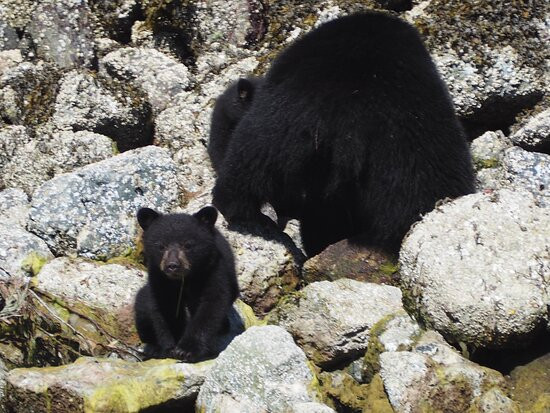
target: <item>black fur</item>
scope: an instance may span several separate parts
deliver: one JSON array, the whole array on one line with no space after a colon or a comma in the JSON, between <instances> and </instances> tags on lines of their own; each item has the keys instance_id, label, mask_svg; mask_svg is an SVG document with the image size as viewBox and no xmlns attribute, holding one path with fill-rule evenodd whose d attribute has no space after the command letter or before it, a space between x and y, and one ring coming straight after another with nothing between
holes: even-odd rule
<instances>
[{"instance_id":1,"label":"black fur","mask_svg":"<svg viewBox=\"0 0 550 413\"><path fill-rule=\"evenodd\" d=\"M254 100L229 138L214 190L214 203L230 223L266 220L259 211L263 203L271 203L277 212L300 219L303 244L308 256L317 254L330 244L345 238L396 253L406 232L421 215L433 209L439 199L456 197L474 192L474 178L468 146L446 88L416 30L398 18L373 12L348 16L326 23L295 42L277 57L254 96Z\"/></svg>"},{"instance_id":2,"label":"black fur","mask_svg":"<svg viewBox=\"0 0 550 413\"><path fill-rule=\"evenodd\" d=\"M229 86L224 93L217 98L217 102L212 115L209 144L208 145L208 151L214 170L218 172L224 158L230 138L236 126L240 120L249 109L254 97L256 91L263 81L263 78L253 77L240 79Z\"/></svg>"},{"instance_id":3,"label":"black fur","mask_svg":"<svg viewBox=\"0 0 550 413\"><path fill-rule=\"evenodd\" d=\"M180 214L160 214L148 208L138 210L137 220L143 229L144 252L148 269L148 282L137 294L135 305L135 315L137 330L141 340L145 345L146 358L174 357L188 362L195 362L216 356L216 342L229 328L228 315L238 294L238 288L233 255L229 244L214 226L218 213L214 207L205 207L194 215ZM182 298L178 308L180 290Z\"/></svg>"}]
</instances>

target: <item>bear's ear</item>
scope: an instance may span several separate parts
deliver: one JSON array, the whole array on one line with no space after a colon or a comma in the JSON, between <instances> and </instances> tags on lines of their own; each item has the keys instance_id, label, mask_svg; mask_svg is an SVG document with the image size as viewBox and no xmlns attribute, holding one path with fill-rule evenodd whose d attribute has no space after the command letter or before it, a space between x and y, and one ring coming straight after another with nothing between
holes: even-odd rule
<instances>
[{"instance_id":1,"label":"bear's ear","mask_svg":"<svg viewBox=\"0 0 550 413\"><path fill-rule=\"evenodd\" d=\"M142 228L143 230L147 230L150 226L153 221L158 218L161 214L149 208L140 208L137 214L137 218L138 222Z\"/></svg>"},{"instance_id":2,"label":"bear's ear","mask_svg":"<svg viewBox=\"0 0 550 413\"><path fill-rule=\"evenodd\" d=\"M238 96L241 101L251 101L253 97L254 90L254 86L252 82L249 80L245 78L240 78L238 81L237 86L237 90Z\"/></svg>"},{"instance_id":3,"label":"bear's ear","mask_svg":"<svg viewBox=\"0 0 550 413\"><path fill-rule=\"evenodd\" d=\"M217 219L218 212L217 211L215 207L211 206L208 206L201 209L201 210L194 214L195 219L196 218L202 223L208 226L213 228Z\"/></svg>"}]
</instances>

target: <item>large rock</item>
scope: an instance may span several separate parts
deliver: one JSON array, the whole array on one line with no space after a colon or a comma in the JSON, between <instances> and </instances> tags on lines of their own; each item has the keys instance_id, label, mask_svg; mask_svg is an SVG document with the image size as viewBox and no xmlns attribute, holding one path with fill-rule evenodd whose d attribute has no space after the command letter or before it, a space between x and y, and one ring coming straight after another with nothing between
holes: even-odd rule
<instances>
[{"instance_id":1,"label":"large rock","mask_svg":"<svg viewBox=\"0 0 550 413\"><path fill-rule=\"evenodd\" d=\"M224 352L220 354L207 376L197 399L197 410L206 413L223 411L258 412L288 412L294 404L317 401L318 397L313 387L316 378L309 367L304 353L294 342L289 334L280 327L272 326L252 327L233 341ZM230 406L239 410L226 410Z\"/></svg>"},{"instance_id":2,"label":"large rock","mask_svg":"<svg viewBox=\"0 0 550 413\"><path fill-rule=\"evenodd\" d=\"M158 113L164 109L176 95L190 88L192 84L190 74L185 65L166 55L154 49L126 47L119 49L108 54L100 60L100 73L107 74L116 79L132 82L135 86L143 89L147 95L154 112Z\"/></svg>"},{"instance_id":3,"label":"large rock","mask_svg":"<svg viewBox=\"0 0 550 413\"><path fill-rule=\"evenodd\" d=\"M35 189L54 176L88 164L100 161L110 157L115 153L115 147L113 141L105 136L85 131L76 132L68 131L40 134L33 139L24 140L24 134L16 139L21 142L12 152L11 158L1 170L3 174L3 184L8 187L14 187L21 188L29 194L33 193Z\"/></svg>"},{"instance_id":4,"label":"large rock","mask_svg":"<svg viewBox=\"0 0 550 413\"><path fill-rule=\"evenodd\" d=\"M155 360L139 363L110 359L81 358L73 364L58 367L42 368L15 369L9 372L7 378L7 406L9 411L21 411L21 406L25 406L25 411L34 412L52 411L58 413L102 412L123 413L143 411L147 409L179 409L179 411L190 411L197 394L206 374L211 367L211 363L190 364L178 363L173 360Z\"/></svg>"},{"instance_id":5,"label":"large rock","mask_svg":"<svg viewBox=\"0 0 550 413\"><path fill-rule=\"evenodd\" d=\"M72 259L65 257L55 259L44 265L33 281L33 286L46 300L58 304L53 306L62 319L81 334L93 339L97 342L108 341L111 336L128 345L135 345L139 343L134 325L133 308L136 292L146 283L146 273L143 269L117 264L103 264L80 259ZM79 348L89 354L97 354L102 352L101 347L95 348L89 348L84 344Z\"/></svg>"},{"instance_id":6,"label":"large rock","mask_svg":"<svg viewBox=\"0 0 550 413\"><path fill-rule=\"evenodd\" d=\"M272 321L287 329L313 362L324 368L336 365L359 357L367 348L371 328L382 319L402 310L400 290L395 287L366 283L348 279L340 279L333 282L326 281L311 283L300 291L287 297L277 308L273 315Z\"/></svg>"},{"instance_id":7,"label":"large rock","mask_svg":"<svg viewBox=\"0 0 550 413\"><path fill-rule=\"evenodd\" d=\"M482 2L467 4L459 0L432 0L418 3L413 9L405 14L420 30L443 78L447 83L459 115L463 118L472 138L481 132L511 125L516 114L537 102L547 89L545 73L545 54L548 46L544 35L547 25L544 19L548 9L543 2L535 4Z\"/></svg>"},{"instance_id":8,"label":"large rock","mask_svg":"<svg viewBox=\"0 0 550 413\"><path fill-rule=\"evenodd\" d=\"M26 227L27 220L30 204L27 194L20 189L14 188L8 188L0 192L0 221L10 225L16 225L22 228Z\"/></svg>"},{"instance_id":9,"label":"large rock","mask_svg":"<svg viewBox=\"0 0 550 413\"><path fill-rule=\"evenodd\" d=\"M0 116L11 124L33 126L46 122L50 117L53 111L53 104L56 96L59 74L51 65L40 60L35 63L23 62L3 72L0 78Z\"/></svg>"},{"instance_id":10,"label":"large rock","mask_svg":"<svg viewBox=\"0 0 550 413\"><path fill-rule=\"evenodd\" d=\"M34 194L29 217L29 229L44 239L56 255L77 254L90 258L108 258L122 254L134 245L136 230L135 214L138 209L145 206L159 209L163 211L171 210L177 204L179 192L175 176L175 166L166 150L149 145L78 169L71 173L60 175L42 185Z\"/></svg>"},{"instance_id":11,"label":"large rock","mask_svg":"<svg viewBox=\"0 0 550 413\"><path fill-rule=\"evenodd\" d=\"M496 371L481 367L463 358L436 333L427 331L420 339L412 351L383 352L380 356L381 369L380 374L387 394L395 413L409 413L423 411L443 411L451 413L460 413L471 411L517 413L517 407L513 401L506 396L504 377Z\"/></svg>"},{"instance_id":12,"label":"large rock","mask_svg":"<svg viewBox=\"0 0 550 413\"><path fill-rule=\"evenodd\" d=\"M92 16L86 0L45 0L39 2L33 13L31 22L27 30L35 45L37 54L40 58L52 61L61 68L78 67L82 66L89 67L93 66L95 55L93 37Z\"/></svg>"},{"instance_id":13,"label":"large rock","mask_svg":"<svg viewBox=\"0 0 550 413\"><path fill-rule=\"evenodd\" d=\"M425 216L422 221L414 226L404 241L400 254L400 271L409 309L413 311L429 325L442 333L450 340L485 347L505 347L521 345L533 333L548 322L548 288L550 284L550 238L547 233L550 226L550 209L537 207L532 194L504 189L488 194L477 193L463 197L441 206Z\"/></svg>"},{"instance_id":14,"label":"large rock","mask_svg":"<svg viewBox=\"0 0 550 413\"><path fill-rule=\"evenodd\" d=\"M550 106L521 121L516 125L509 138L516 144L524 148L524 149L549 153L550 149ZM550 105L550 97L545 104Z\"/></svg>"},{"instance_id":15,"label":"large rock","mask_svg":"<svg viewBox=\"0 0 550 413\"><path fill-rule=\"evenodd\" d=\"M46 261L53 258L52 254L44 241L35 235L26 231L18 225L3 221L0 225L0 281L5 281L12 277L33 275L32 266L35 261Z\"/></svg>"},{"instance_id":16,"label":"large rock","mask_svg":"<svg viewBox=\"0 0 550 413\"><path fill-rule=\"evenodd\" d=\"M151 107L146 101L143 92L120 82L96 76L89 72L80 72L75 71L67 73L60 83L60 88L56 98L55 111L51 122L59 129L70 129L75 131L86 130L96 132L113 138L117 143L119 151L125 151L150 144L152 140L151 125Z\"/></svg>"}]
</instances>

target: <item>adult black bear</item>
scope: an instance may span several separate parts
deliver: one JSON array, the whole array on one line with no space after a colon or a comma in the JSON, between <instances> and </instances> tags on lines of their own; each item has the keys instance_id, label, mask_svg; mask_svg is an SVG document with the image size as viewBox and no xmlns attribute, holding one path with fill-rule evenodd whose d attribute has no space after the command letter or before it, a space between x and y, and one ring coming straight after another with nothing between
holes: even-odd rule
<instances>
[{"instance_id":1,"label":"adult black bear","mask_svg":"<svg viewBox=\"0 0 550 413\"><path fill-rule=\"evenodd\" d=\"M300 220L303 245L309 256L317 254L330 244L345 238L396 253L406 232L421 215L433 209L436 201L448 197L452 198L474 192L474 178L468 146L447 90L417 32L412 26L392 16L372 12L352 15L325 23L292 44L276 58L232 134L226 138L225 156L219 157L213 203L230 223L267 221L260 211L262 204L271 203L276 211ZM221 100L215 106L223 106L225 101Z\"/></svg>"},{"instance_id":2,"label":"adult black bear","mask_svg":"<svg viewBox=\"0 0 550 413\"><path fill-rule=\"evenodd\" d=\"M141 208L136 216L143 231L144 252L148 269L148 282L137 294L135 305L136 330L145 346L145 357L150 358L174 357L189 362L195 362L217 355L219 338L229 329L228 316L232 308L232 304L239 294L233 255L230 246L214 225L217 217L217 210L212 207L205 207L194 215L180 214L161 214L149 208Z\"/></svg>"}]
</instances>

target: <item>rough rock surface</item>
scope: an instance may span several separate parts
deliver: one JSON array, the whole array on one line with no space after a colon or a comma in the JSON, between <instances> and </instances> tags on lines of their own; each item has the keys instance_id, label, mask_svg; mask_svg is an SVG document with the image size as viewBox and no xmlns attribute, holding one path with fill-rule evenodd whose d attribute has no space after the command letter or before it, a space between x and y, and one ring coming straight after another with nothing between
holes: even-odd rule
<instances>
[{"instance_id":1,"label":"rough rock surface","mask_svg":"<svg viewBox=\"0 0 550 413\"><path fill-rule=\"evenodd\" d=\"M526 149L536 151L546 151L550 150L550 107L526 119L520 123L510 136L510 139L516 144Z\"/></svg>"},{"instance_id":2,"label":"rough rock surface","mask_svg":"<svg viewBox=\"0 0 550 413\"><path fill-rule=\"evenodd\" d=\"M42 185L34 194L29 217L29 229L44 239L56 255L77 254L90 258L108 258L122 254L129 248L133 248L136 231L135 213L141 207L146 206L165 211L173 209L178 201L178 186L175 180L175 167L167 151L159 147L148 146L123 153L119 155L78 169L71 173L60 175Z\"/></svg>"},{"instance_id":3,"label":"rough rock surface","mask_svg":"<svg viewBox=\"0 0 550 413\"><path fill-rule=\"evenodd\" d=\"M116 142L120 151L136 148L151 143L151 106L146 102L144 94L134 87L130 87L120 82L96 76L89 72L81 72L73 71L66 74L60 83L60 88L56 98L55 111L52 120L54 126L60 129L69 129L74 131L85 130L96 132L113 138Z\"/></svg>"},{"instance_id":4,"label":"rough rock surface","mask_svg":"<svg viewBox=\"0 0 550 413\"><path fill-rule=\"evenodd\" d=\"M5 281L10 278L18 276L33 275L28 267L29 260L31 260L35 257L39 257L43 260L54 258L44 241L35 235L28 232L19 226L4 221L0 225L0 281Z\"/></svg>"},{"instance_id":5,"label":"rough rock surface","mask_svg":"<svg viewBox=\"0 0 550 413\"><path fill-rule=\"evenodd\" d=\"M21 188L31 195L37 187L54 176L62 173L71 171L76 168L109 158L114 154L115 148L112 140L105 136L91 132L83 131L78 132L64 131L65 132L47 133L41 134L32 139L23 135L18 136L12 144L11 157L3 169L3 182L4 186Z\"/></svg>"},{"instance_id":6,"label":"rough rock surface","mask_svg":"<svg viewBox=\"0 0 550 413\"><path fill-rule=\"evenodd\" d=\"M20 189L11 188L0 191L0 221L13 226L16 225L22 228L26 227L27 218L30 207L29 199L25 192Z\"/></svg>"},{"instance_id":7,"label":"rough rock surface","mask_svg":"<svg viewBox=\"0 0 550 413\"><path fill-rule=\"evenodd\" d=\"M531 194L504 189L490 194L472 194L443 205L425 216L421 222L415 225L404 241L400 254L400 270L408 307L426 322L451 340L489 347L517 346L548 321L548 288L550 284L550 238L547 231L550 226L550 210L538 207Z\"/></svg>"},{"instance_id":8,"label":"rough rock surface","mask_svg":"<svg viewBox=\"0 0 550 413\"><path fill-rule=\"evenodd\" d=\"M136 412L148 408L178 408L185 412L190 408L212 363L208 362L193 364L178 363L173 360L155 360L139 363L110 359L81 358L71 365L42 369L33 368L25 369L16 369L9 372L7 378L7 407L18 411L21 405L29 411L54 411L58 413L103 412L121 413Z\"/></svg>"},{"instance_id":9,"label":"rough rock surface","mask_svg":"<svg viewBox=\"0 0 550 413\"><path fill-rule=\"evenodd\" d=\"M318 397L312 387L315 378L307 363L306 355L294 342L291 336L282 328L275 326L265 326L263 327L252 327L232 341L226 350L219 355L213 367L207 375L197 400L197 410L206 413L217 412L223 406L239 406L240 411L253 411L258 412L267 411L275 413L289 411L294 404L305 402L316 402Z\"/></svg>"},{"instance_id":10,"label":"rough rock surface","mask_svg":"<svg viewBox=\"0 0 550 413\"><path fill-rule=\"evenodd\" d=\"M66 68L82 66L91 67L94 61L94 43L92 35L93 30L90 10L86 0L45 0L38 3L33 13L31 22L28 28L28 32L32 38L38 56L43 59L53 61L59 68Z\"/></svg>"},{"instance_id":11,"label":"rough rock surface","mask_svg":"<svg viewBox=\"0 0 550 413\"><path fill-rule=\"evenodd\" d=\"M459 0L432 0L417 3L414 8L405 14L408 20L414 23L423 35L441 73L449 88L459 115L465 119L471 137L476 137L480 131L497 129L512 124L514 116L520 111L536 103L547 89L544 61L547 57L547 23L544 19L548 9L543 2L533 4L510 2L489 2L465 3Z\"/></svg>"},{"instance_id":12,"label":"rough rock surface","mask_svg":"<svg viewBox=\"0 0 550 413\"><path fill-rule=\"evenodd\" d=\"M41 61L33 63L25 61L3 72L0 78L0 116L12 124L30 126L35 126L48 120L52 113L60 75L51 65Z\"/></svg>"},{"instance_id":13,"label":"rough rock surface","mask_svg":"<svg viewBox=\"0 0 550 413\"><path fill-rule=\"evenodd\" d=\"M518 367L511 372L510 376L512 397L520 406L522 412L541 412L550 411L550 353L540 357L525 365Z\"/></svg>"},{"instance_id":14,"label":"rough rock surface","mask_svg":"<svg viewBox=\"0 0 550 413\"><path fill-rule=\"evenodd\" d=\"M166 55L154 49L126 47L107 54L100 62L100 73L107 74L114 78L131 82L137 87L141 87L147 95L154 112L158 113L164 109L176 95L191 87L191 76L185 65Z\"/></svg>"},{"instance_id":15,"label":"rough rock surface","mask_svg":"<svg viewBox=\"0 0 550 413\"><path fill-rule=\"evenodd\" d=\"M288 330L313 362L322 367L329 367L358 357L366 350L371 328L382 319L403 309L401 302L401 291L395 287L366 283L348 279L340 279L333 282L323 281L310 284L300 291L287 297L276 309L273 315L273 321Z\"/></svg>"},{"instance_id":16,"label":"rough rock surface","mask_svg":"<svg viewBox=\"0 0 550 413\"><path fill-rule=\"evenodd\" d=\"M445 411L451 413L466 412L470 408L488 405L487 411L517 412L514 402L507 397L504 390L505 384L503 376L494 370L481 367L463 358L436 333L429 331L422 336L412 351L385 352L380 355L381 375L386 392L394 410L399 413L410 413L425 410L430 411ZM502 405L506 407L502 410L496 410Z\"/></svg>"},{"instance_id":17,"label":"rough rock surface","mask_svg":"<svg viewBox=\"0 0 550 413\"><path fill-rule=\"evenodd\" d=\"M343 240L328 247L318 255L307 260L304 265L302 273L303 279L309 283L316 281L333 281L340 278L348 278L357 280L382 284L395 285L398 279L397 267L388 256L381 252L373 250L366 249L358 245L354 245L347 240Z\"/></svg>"}]
</instances>

